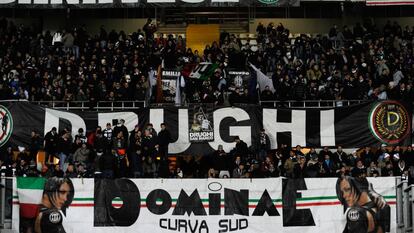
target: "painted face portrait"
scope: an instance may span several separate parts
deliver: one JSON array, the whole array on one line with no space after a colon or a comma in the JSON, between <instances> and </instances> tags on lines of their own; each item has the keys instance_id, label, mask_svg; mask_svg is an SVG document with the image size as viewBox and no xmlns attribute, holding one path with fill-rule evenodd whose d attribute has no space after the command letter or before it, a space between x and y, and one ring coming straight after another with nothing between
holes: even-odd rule
<instances>
[{"instance_id":1,"label":"painted face portrait","mask_svg":"<svg viewBox=\"0 0 414 233\"><path fill-rule=\"evenodd\" d=\"M67 178L62 178L52 177L47 180L45 184L43 195L49 201L50 205L46 205L46 206L50 206L50 208L56 208L63 211L70 205L73 199L74 193L74 188L71 180ZM42 203L45 204L47 203Z\"/></svg>"},{"instance_id":2,"label":"painted face portrait","mask_svg":"<svg viewBox=\"0 0 414 233\"><path fill-rule=\"evenodd\" d=\"M340 189L342 197L345 201L348 207L350 207L354 206L356 201L357 197L354 190L351 186L349 182L345 179L343 179L340 183Z\"/></svg>"},{"instance_id":3,"label":"painted face portrait","mask_svg":"<svg viewBox=\"0 0 414 233\"><path fill-rule=\"evenodd\" d=\"M368 182L365 178L361 178L361 179L353 177L348 176L344 176L346 177L339 178L336 185L337 196L339 200L346 208L351 207L357 206L361 195L363 192L367 193L368 191Z\"/></svg>"}]
</instances>

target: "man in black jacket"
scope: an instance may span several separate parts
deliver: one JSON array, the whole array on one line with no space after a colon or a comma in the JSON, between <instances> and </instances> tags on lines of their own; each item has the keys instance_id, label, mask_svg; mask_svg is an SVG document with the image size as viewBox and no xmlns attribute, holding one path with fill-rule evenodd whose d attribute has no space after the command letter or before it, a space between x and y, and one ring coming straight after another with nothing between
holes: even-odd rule
<instances>
[{"instance_id":1,"label":"man in black jacket","mask_svg":"<svg viewBox=\"0 0 414 233\"><path fill-rule=\"evenodd\" d=\"M158 135L158 139L159 149L162 156L167 157L168 155L168 147L171 140L171 135L165 123L163 123L159 126L161 126L161 130Z\"/></svg>"},{"instance_id":2,"label":"man in black jacket","mask_svg":"<svg viewBox=\"0 0 414 233\"><path fill-rule=\"evenodd\" d=\"M58 136L56 127L53 127L52 130L47 133L46 134L44 140L45 159L45 163L48 164L49 164L51 159L53 162L53 156L55 156L57 151Z\"/></svg>"},{"instance_id":3,"label":"man in black jacket","mask_svg":"<svg viewBox=\"0 0 414 233\"><path fill-rule=\"evenodd\" d=\"M66 132L62 137L58 139L57 151L59 154L59 165L61 170L65 171L66 169L65 165L66 159L70 156L72 148L72 143L70 139L70 133Z\"/></svg>"},{"instance_id":4,"label":"man in black jacket","mask_svg":"<svg viewBox=\"0 0 414 233\"><path fill-rule=\"evenodd\" d=\"M270 149L270 141L269 136L265 133L265 129L263 127L259 135L259 141L258 145L259 153L259 160L260 158L263 162L267 156L267 153Z\"/></svg>"},{"instance_id":5,"label":"man in black jacket","mask_svg":"<svg viewBox=\"0 0 414 233\"><path fill-rule=\"evenodd\" d=\"M114 127L113 134L116 137L121 130L123 133L123 137L124 135L125 142L128 142L128 138L129 136L128 131L125 125L125 121L126 120L122 119L120 120L120 124Z\"/></svg>"},{"instance_id":6,"label":"man in black jacket","mask_svg":"<svg viewBox=\"0 0 414 233\"><path fill-rule=\"evenodd\" d=\"M249 153L247 144L237 136L235 138L236 145L235 148L235 154L241 156L242 160L243 159L247 157Z\"/></svg>"},{"instance_id":7,"label":"man in black jacket","mask_svg":"<svg viewBox=\"0 0 414 233\"><path fill-rule=\"evenodd\" d=\"M43 140L40 137L38 133L34 130L32 130L31 135L31 140L29 148L30 154L30 161L27 162L30 162L31 160L35 160L36 162L36 157L39 150L41 149Z\"/></svg>"}]
</instances>

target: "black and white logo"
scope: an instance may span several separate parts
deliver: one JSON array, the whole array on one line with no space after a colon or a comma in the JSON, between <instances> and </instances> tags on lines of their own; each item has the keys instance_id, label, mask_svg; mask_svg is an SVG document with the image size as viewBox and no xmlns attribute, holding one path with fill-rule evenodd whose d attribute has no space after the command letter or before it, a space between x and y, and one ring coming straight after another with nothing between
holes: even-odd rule
<instances>
[{"instance_id":1,"label":"black and white logo","mask_svg":"<svg viewBox=\"0 0 414 233\"><path fill-rule=\"evenodd\" d=\"M351 221L358 221L359 219L359 212L357 210L351 209L348 213L348 219Z\"/></svg>"},{"instance_id":2,"label":"black and white logo","mask_svg":"<svg viewBox=\"0 0 414 233\"><path fill-rule=\"evenodd\" d=\"M49 221L54 224L59 223L61 221L61 217L60 213L56 212L52 212L49 216Z\"/></svg>"}]
</instances>

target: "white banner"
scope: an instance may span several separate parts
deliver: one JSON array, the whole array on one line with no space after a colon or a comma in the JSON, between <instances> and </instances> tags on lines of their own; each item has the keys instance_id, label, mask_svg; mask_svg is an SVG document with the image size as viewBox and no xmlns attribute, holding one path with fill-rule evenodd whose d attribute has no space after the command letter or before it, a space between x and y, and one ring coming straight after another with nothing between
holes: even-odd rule
<instances>
[{"instance_id":1,"label":"white banner","mask_svg":"<svg viewBox=\"0 0 414 233\"><path fill-rule=\"evenodd\" d=\"M336 195L336 178L320 178L291 180L280 178L270 179L124 179L114 180L72 179L75 194L72 203L66 211L66 216L63 220L63 225L66 232L118 232L150 233L175 232L230 232L263 233L286 232L299 233L342 232L346 222L343 208ZM369 179L375 191L383 196L391 208L391 232L396 232L395 193L395 177L382 177ZM13 227L18 233L19 219L19 197L14 190ZM19 193L25 192L20 185Z\"/></svg>"}]
</instances>

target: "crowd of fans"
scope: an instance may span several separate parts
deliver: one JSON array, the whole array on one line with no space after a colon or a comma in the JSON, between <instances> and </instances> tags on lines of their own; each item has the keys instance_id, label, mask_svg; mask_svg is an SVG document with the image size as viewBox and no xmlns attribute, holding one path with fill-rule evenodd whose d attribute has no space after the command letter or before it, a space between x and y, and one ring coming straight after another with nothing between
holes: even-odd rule
<instances>
[{"instance_id":1,"label":"crowd of fans","mask_svg":"<svg viewBox=\"0 0 414 233\"><path fill-rule=\"evenodd\" d=\"M143 28L129 34L112 30L108 33L102 25L98 35L89 35L84 25L53 33L15 24L3 18L0 22L0 99L27 99L33 101L88 101L93 104L99 101L143 100L155 101L156 79L154 72L162 64L165 69L182 71L186 84L181 86L185 103L255 103L259 100L341 100L346 99L373 100L394 99L413 102L414 56L414 29L389 22L381 30L369 21L340 29L334 26L327 35L290 37L290 31L281 24L257 25L257 38L242 39L233 34L221 33L220 40L205 48L202 54L187 47L184 37L162 36L155 37L156 25L149 19ZM313 149L304 155L299 145L295 150L282 144L278 150L270 150L270 143L265 131L259 137L260 144L249 147L237 137L233 151L223 151L220 146L213 154L202 156L191 155L179 157L173 167L168 157L168 145L171 139L168 128L164 123L160 132L156 132L150 123L143 130L137 126L134 131L128 132L122 121L114 127L110 124L89 133L80 130L78 135L72 135L68 129L61 132L53 129L41 139L37 132L32 132L32 140L29 148L21 148L18 157L13 156L13 147L1 153L1 162L9 174L28 176L49 175L76 177L90 177L98 175L106 177L332 177L350 173L363 173L369 176L401 175L414 165L411 146L402 151L400 147L380 149L373 151L368 147L351 154L344 153L339 146L335 152L327 148L318 153ZM250 70L250 63L271 77L275 91L268 87L261 93L257 92L252 78L244 82L231 82L228 73L232 70ZM188 78L192 67L201 62L209 62L218 66L205 80ZM36 155L42 149L45 153L45 166L36 162ZM53 158L59 158L59 164L53 164Z\"/></svg>"},{"instance_id":2,"label":"crowd of fans","mask_svg":"<svg viewBox=\"0 0 414 233\"><path fill-rule=\"evenodd\" d=\"M312 36L303 35L289 39L290 31L281 24L257 25L257 39L241 39L236 35L223 32L219 40L200 52L187 47L185 39L180 36L174 38L170 35L165 38L162 34L155 39L156 25L149 19L143 28L129 34L123 31L107 30L102 26L98 35L90 35L84 25L52 33L48 31L37 31L33 28L17 25L2 18L0 24L0 99L26 99L34 101L62 100L67 101L91 101L148 100L155 101L153 89L157 85L153 71L163 62L165 69L183 71L186 77L198 62L209 62L217 64L217 69L205 80L185 78L185 85L180 85L185 103L200 102L222 104L227 104L227 96L231 97L231 104L235 102L257 103L259 96L263 100L292 100L393 99L413 101L412 85L414 74L413 36L414 30L407 26L403 29L396 23L389 22L381 29L369 21L351 27L345 26L341 29L334 25L327 35ZM253 81L235 83L227 77L230 70L250 70L250 63L259 68L272 79L275 92L270 88L257 94Z\"/></svg>"},{"instance_id":3,"label":"crowd of fans","mask_svg":"<svg viewBox=\"0 0 414 233\"><path fill-rule=\"evenodd\" d=\"M343 151L340 145L335 150L325 147L318 152L313 148L303 148L299 145L294 148L290 148L286 145L280 145L278 149L271 151L269 138L264 129L259 133L257 144L249 146L239 138L235 136L234 147L231 151L224 151L221 145L214 152L199 156L189 155L174 156L174 162L168 152L168 146L171 141L171 136L166 124L161 124L161 130L157 133L151 124L147 124L143 130L137 126L133 131L128 132L122 119L114 128L109 122L105 128L98 127L96 131L85 134L82 128L74 137L67 128L58 133L56 128L52 128L43 139L33 130L30 145L26 148L20 147L17 155L13 152L13 148L9 147L4 151L0 151L0 167L7 176L28 176L35 177L39 176L77 177L96 177L115 178L124 177L147 178L259 178L282 176L292 178L323 177L339 177L345 175L359 176L363 174L369 177L410 175L414 165L414 153L412 147L401 148L400 146L390 147L384 144L379 148L364 147L349 154ZM38 152L44 152L45 157L44 161L38 158Z\"/></svg>"}]
</instances>

